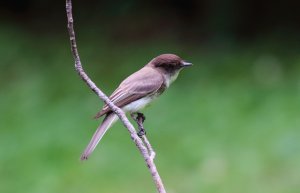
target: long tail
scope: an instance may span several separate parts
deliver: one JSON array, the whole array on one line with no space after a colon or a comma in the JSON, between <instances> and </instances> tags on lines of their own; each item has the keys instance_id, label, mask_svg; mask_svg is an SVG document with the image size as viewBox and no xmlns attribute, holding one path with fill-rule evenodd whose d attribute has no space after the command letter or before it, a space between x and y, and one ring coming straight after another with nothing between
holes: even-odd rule
<instances>
[{"instance_id":1,"label":"long tail","mask_svg":"<svg viewBox=\"0 0 300 193\"><path fill-rule=\"evenodd\" d=\"M106 132L111 126L118 118L116 114L110 113L112 114L108 114L104 119L102 123L97 129L88 145L85 150L81 156L81 160L87 160L90 155L94 150L101 139Z\"/></svg>"}]
</instances>

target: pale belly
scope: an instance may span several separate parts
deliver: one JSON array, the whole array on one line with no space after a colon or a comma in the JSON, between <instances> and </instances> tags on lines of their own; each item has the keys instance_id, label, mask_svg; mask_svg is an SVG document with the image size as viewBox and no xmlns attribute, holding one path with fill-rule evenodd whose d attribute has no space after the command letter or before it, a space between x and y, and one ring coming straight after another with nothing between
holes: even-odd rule
<instances>
[{"instance_id":1,"label":"pale belly","mask_svg":"<svg viewBox=\"0 0 300 193\"><path fill-rule=\"evenodd\" d=\"M148 105L156 98L161 94L157 94L155 95L150 96L143 98L142 98L127 105L122 108L125 112L137 112L142 109ZM178 70L178 72L171 76L166 78L166 87L169 87L172 82L174 82L178 76L179 72Z\"/></svg>"},{"instance_id":2,"label":"pale belly","mask_svg":"<svg viewBox=\"0 0 300 193\"><path fill-rule=\"evenodd\" d=\"M155 97L152 96L151 98L150 96L148 97L142 98L127 105L122 108L125 112L137 112L145 107L154 100Z\"/></svg>"}]
</instances>

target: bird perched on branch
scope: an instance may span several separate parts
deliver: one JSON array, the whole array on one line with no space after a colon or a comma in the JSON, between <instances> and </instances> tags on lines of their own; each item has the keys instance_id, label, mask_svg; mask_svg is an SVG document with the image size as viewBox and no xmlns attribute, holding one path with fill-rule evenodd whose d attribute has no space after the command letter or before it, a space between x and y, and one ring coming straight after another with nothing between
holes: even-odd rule
<instances>
[{"instance_id":1,"label":"bird perched on branch","mask_svg":"<svg viewBox=\"0 0 300 193\"><path fill-rule=\"evenodd\" d=\"M176 55L172 54L163 54L156 57L138 71L126 78L112 94L109 98L113 103L124 111L132 114L137 113L146 106L163 93L177 77L179 73L183 68L191 66L192 64L183 60ZM97 129L92 138L90 142L81 156L81 160L86 160L93 151L106 132L118 118L117 115L112 112L108 105L104 105L101 111L96 114L95 119L105 115L105 117L101 125Z\"/></svg>"}]
</instances>

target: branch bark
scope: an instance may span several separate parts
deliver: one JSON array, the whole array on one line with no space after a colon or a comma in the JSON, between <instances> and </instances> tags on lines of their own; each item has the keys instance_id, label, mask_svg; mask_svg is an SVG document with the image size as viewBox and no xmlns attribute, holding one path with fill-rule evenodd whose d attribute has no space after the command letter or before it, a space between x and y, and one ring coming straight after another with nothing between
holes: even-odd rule
<instances>
[{"instance_id":1,"label":"branch bark","mask_svg":"<svg viewBox=\"0 0 300 193\"><path fill-rule=\"evenodd\" d=\"M130 134L131 138L139 150L143 157L155 183L158 193L166 193L164 186L161 179L154 162L154 156L150 154L148 150L143 142L137 134L135 129L126 116L122 109L119 108L111 102L107 96L103 93L89 77L84 71L82 66L77 48L76 40L75 35L73 24L72 5L72 0L66 0L66 4L67 22L68 20L67 26L69 34L72 54L75 61L75 68L77 72L81 78L94 93L109 106L112 110L119 118L123 124L128 130ZM147 147L152 147L145 135L143 138L146 143ZM152 148L151 149L153 152Z\"/></svg>"}]
</instances>

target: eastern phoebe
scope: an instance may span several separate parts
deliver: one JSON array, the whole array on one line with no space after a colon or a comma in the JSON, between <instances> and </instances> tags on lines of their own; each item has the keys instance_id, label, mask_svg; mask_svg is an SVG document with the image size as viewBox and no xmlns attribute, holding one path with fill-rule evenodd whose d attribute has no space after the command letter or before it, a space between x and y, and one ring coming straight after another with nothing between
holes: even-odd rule
<instances>
[{"instance_id":1,"label":"eastern phoebe","mask_svg":"<svg viewBox=\"0 0 300 193\"><path fill-rule=\"evenodd\" d=\"M112 94L109 98L114 104L120 108L125 112L135 113L146 106L166 90L170 85L177 77L181 69L193 65L183 60L179 57L173 54L162 54L153 59L146 65L143 68L126 78ZM93 151L105 133L118 118L118 116L112 112L110 108L106 104L99 113L94 117L97 118L106 115L101 125L97 129L92 138L90 142L81 156L81 160L86 160Z\"/></svg>"}]
</instances>

